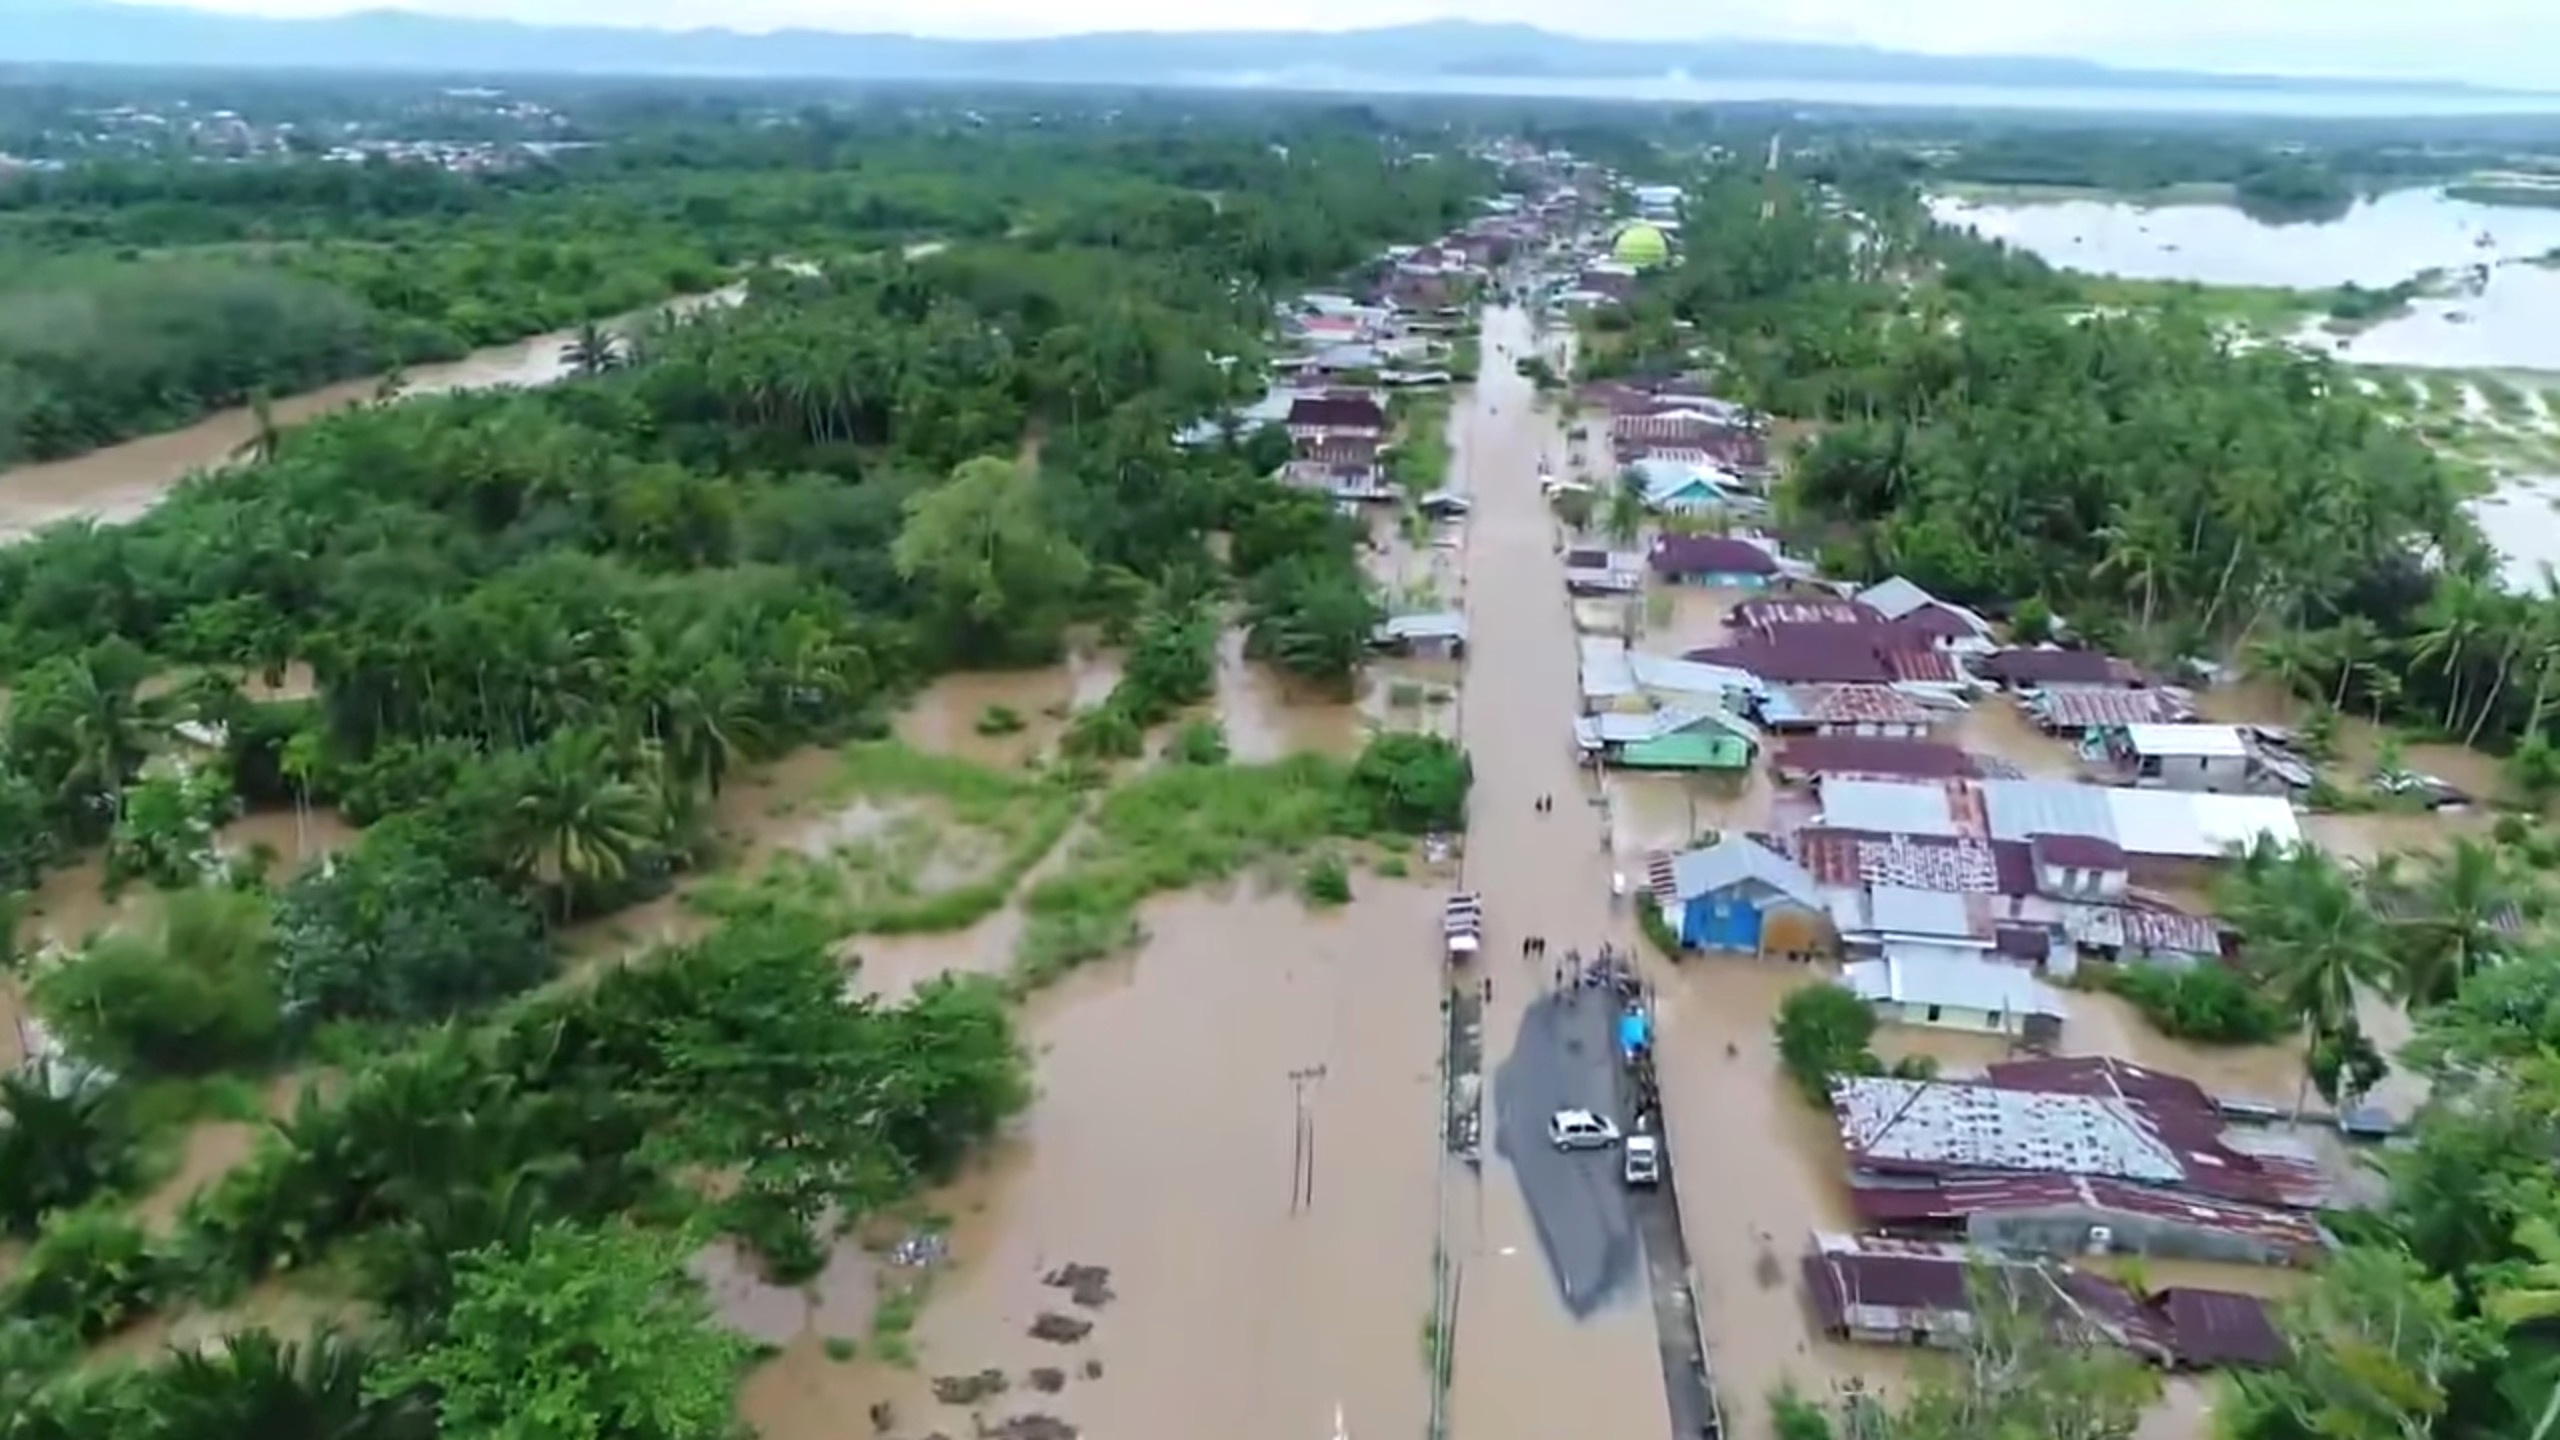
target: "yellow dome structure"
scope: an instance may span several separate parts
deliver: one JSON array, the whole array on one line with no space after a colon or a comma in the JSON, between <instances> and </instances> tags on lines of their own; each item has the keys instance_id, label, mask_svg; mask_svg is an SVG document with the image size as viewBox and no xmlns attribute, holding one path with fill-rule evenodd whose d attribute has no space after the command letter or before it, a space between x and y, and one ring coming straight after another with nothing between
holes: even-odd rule
<instances>
[{"instance_id":1,"label":"yellow dome structure","mask_svg":"<svg viewBox=\"0 0 2560 1440\"><path fill-rule=\"evenodd\" d=\"M1613 256L1617 261L1642 268L1658 266L1668 262L1670 252L1669 241L1661 230L1651 225L1639 223L1629 226L1619 233L1613 245Z\"/></svg>"}]
</instances>

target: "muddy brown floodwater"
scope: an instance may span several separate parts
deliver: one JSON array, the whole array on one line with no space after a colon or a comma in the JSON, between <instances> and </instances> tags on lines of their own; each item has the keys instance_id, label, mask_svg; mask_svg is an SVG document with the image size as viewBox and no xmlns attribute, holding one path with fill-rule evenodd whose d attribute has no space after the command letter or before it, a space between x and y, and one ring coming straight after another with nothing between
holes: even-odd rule
<instances>
[{"instance_id":1,"label":"muddy brown floodwater","mask_svg":"<svg viewBox=\"0 0 2560 1440\"><path fill-rule=\"evenodd\" d=\"M864 1333L854 1360L829 1360L822 1326L804 1326L747 1384L742 1412L772 1440L818 1440L868 1432L868 1408L888 1402L895 1436L957 1435L1028 1412L1055 1414L1094 1436L1215 1434L1297 1440L1328 1433L1338 1405L1354 1433L1416 1434L1429 1406L1420 1330L1429 1308L1433 1186L1438 1160L1436 893L1369 880L1353 906L1318 916L1290 896L1187 894L1148 907L1149 942L1136 957L1080 969L1028 1002L1023 1025L1037 1065L1039 1096L1017 1133L974 1173L928 1202L951 1221L949 1266L936 1276L913 1336L914 1367L885 1363ZM1108 1266L1115 1298L1099 1310L1078 1308L1043 1278L1068 1262ZM992 1369L1009 1378L1007 1392L969 1407L936 1401L930 1380ZM1068 1345L1033 1338L1029 1327L1051 1311L1092 1322L1092 1332ZM1321 1070L1303 1081L1312 1178L1300 1174L1298 1073ZM1042 1366L1066 1371L1063 1393L1036 1394L1027 1377ZM776 1325L769 1296L741 1321Z\"/></svg>"},{"instance_id":2,"label":"muddy brown floodwater","mask_svg":"<svg viewBox=\"0 0 2560 1440\"><path fill-rule=\"evenodd\" d=\"M255 434L254 412L244 407L216 413L185 428L140 438L62 460L23 466L0 474L0 543L26 537L47 526L80 517L118 524L141 516L187 475L232 464ZM576 331L560 331L474 352L458 361L417 367L407 373L401 395L412 396L505 386L532 387L553 383L564 375ZM289 427L375 400L382 378L371 376L276 400L270 408L275 424ZM685 297L660 308L676 315L744 298L743 287L732 286L709 294Z\"/></svg>"},{"instance_id":3,"label":"muddy brown floodwater","mask_svg":"<svg viewBox=\"0 0 2560 1440\"><path fill-rule=\"evenodd\" d=\"M1534 344L1525 314L1508 309L1485 312L1482 379L1459 408L1454 484L1473 500L1465 551L1471 641L1458 723L1475 768L1464 883L1484 896L1488 929L1483 965L1496 985L1484 1028L1487 1074L1502 1066L1540 981L1517 955L1523 936L1547 935L1555 951L1635 942L1633 927L1611 911L1606 833L1576 764L1570 731L1578 688L1573 622L1562 580L1557 528L1537 483L1539 457L1562 451L1562 436L1512 362ZM1455 1436L1655 1435L1669 1424L1653 1315L1639 1287L1580 1323L1564 1306L1508 1162L1488 1152L1480 1180L1455 1181L1444 1205L1458 1286L1449 1428ZM1537 815L1535 801L1554 795L1554 813Z\"/></svg>"}]
</instances>

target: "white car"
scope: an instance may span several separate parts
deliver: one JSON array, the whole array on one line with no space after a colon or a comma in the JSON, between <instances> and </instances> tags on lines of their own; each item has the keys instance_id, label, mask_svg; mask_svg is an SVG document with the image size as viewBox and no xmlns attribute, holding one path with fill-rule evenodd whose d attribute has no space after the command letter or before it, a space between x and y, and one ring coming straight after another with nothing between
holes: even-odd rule
<instances>
[{"instance_id":1,"label":"white car","mask_svg":"<svg viewBox=\"0 0 2560 1440\"><path fill-rule=\"evenodd\" d=\"M1627 1137L1623 1150L1623 1181L1630 1188L1653 1186L1660 1182L1660 1143L1657 1137L1645 1133Z\"/></svg>"},{"instance_id":2,"label":"white car","mask_svg":"<svg viewBox=\"0 0 2560 1440\"><path fill-rule=\"evenodd\" d=\"M1549 1132L1551 1144L1558 1150L1592 1149L1605 1148L1618 1142L1620 1135L1617 1125L1608 1118L1587 1110L1559 1110L1550 1117Z\"/></svg>"}]
</instances>

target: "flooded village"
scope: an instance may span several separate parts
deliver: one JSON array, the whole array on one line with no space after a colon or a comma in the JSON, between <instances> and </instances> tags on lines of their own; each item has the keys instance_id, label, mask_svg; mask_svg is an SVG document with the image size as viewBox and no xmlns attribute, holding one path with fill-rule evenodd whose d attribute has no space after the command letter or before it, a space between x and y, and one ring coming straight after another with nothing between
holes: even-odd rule
<instances>
[{"instance_id":1,"label":"flooded village","mask_svg":"<svg viewBox=\"0 0 2560 1440\"><path fill-rule=\"evenodd\" d=\"M2213 1047L2160 1034L2110 976L2231 964L2242 941L2215 901L2242 851L2309 845L2361 862L2477 828L2463 805L2496 783L2478 756L2449 747L2391 747L2352 721L2333 746L2308 744L2285 697L2225 675L2171 675L1944 600L1906 579L1831 576L1777 537L1786 445L1771 422L1684 374L1582 381L1576 315L1626 298L1679 253L1680 192L1514 143L1488 155L1526 183L1473 220L1282 307L1266 395L1179 438L1206 447L1261 429L1286 435L1281 477L1358 520L1384 616L1350 695L1323 694L1276 673L1229 623L1216 646L1214 695L1191 710L1239 765L1354 759L1376 735L1408 731L1457 741L1473 769L1464 833L1252 857L1136 887L1125 936L1045 959L1041 886L1113 864L1103 808L1047 790L1077 716L1106 704L1128 662L1085 632L1053 666L942 676L898 712L882 744L968 779L901 790L854 747L806 749L717 792L718 868L575 935L576 982L755 906L836 906L848 994L900 1000L944 974L1009 978L1037 1093L958 1179L835 1243L811 1279L777 1284L726 1240L691 1258L723 1322L761 1348L739 1415L769 1440L1220 1433L1259 1436L1767 1435L1772 1394L1896 1396L1964 1334L1984 1267L2169 1377L2144 1440L2205 1440L2213 1372L2276 1363L2286 1346L2272 1310L2334 1246L2321 1214L2353 1205L2363 1158L2420 1099L2400 1074L2338 1110L2305 1100L2301 1041ZM250 422L234 417L6 476L0 530L138 515L186 471L225 463ZM1810 1098L1782 1055L1780 1017L1808 990L1852 996L1874 1020L1873 1051ZM64 947L139 916L91 864L57 872L33 905L31 943ZM223 853L317 862L358 832L320 807L250 815L217 833ZM251 1151L255 1113L204 1123L148 1211L163 1220ZM558 339L417 378L420 389L543 383L560 373ZM123 1354L217 1340L225 1316L206 1311L126 1333ZM252 1298L270 1325L348 1320L274 1283ZM959 928L878 923L937 896L984 891ZM2382 783L2412 801L2381 813L2322 813L2320 795ZM2386 1054L2410 1029L2390 1001L2363 994L2358 1016ZM354 385L277 407L288 421L344 406ZM1305 899L1316 863L1342 867L1339 904ZM49 1044L10 987L17 1055ZM1176 765L1150 741L1140 776Z\"/></svg>"}]
</instances>

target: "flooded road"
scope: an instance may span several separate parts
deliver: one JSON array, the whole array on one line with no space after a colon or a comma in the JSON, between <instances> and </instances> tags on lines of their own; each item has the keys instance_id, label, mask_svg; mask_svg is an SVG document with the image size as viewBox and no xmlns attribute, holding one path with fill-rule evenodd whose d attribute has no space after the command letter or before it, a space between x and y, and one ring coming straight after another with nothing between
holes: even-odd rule
<instances>
[{"instance_id":1,"label":"flooded road","mask_svg":"<svg viewBox=\"0 0 2560 1440\"><path fill-rule=\"evenodd\" d=\"M1451 483L1474 501L1465 558L1471 641L1458 722L1476 772L1464 883L1484 896L1488 925L1484 969L1495 985L1484 1028L1487 1072L1502 1066L1546 975L1518 955L1524 936L1545 935L1558 959L1569 944L1592 952L1605 939L1627 948L1636 941L1632 924L1611 910L1605 830L1589 799L1570 738L1578 685L1573 625L1552 518L1536 481L1539 456L1562 449L1553 417L1535 408L1533 387L1512 366L1534 344L1526 315L1508 308L1486 312L1481 380L1457 412L1458 441ZM1447 1241L1460 1274L1449 1424L1453 1436L1603 1434L1632 1437L1661 1434L1669 1425L1652 1312L1640 1288L1578 1322L1557 1290L1510 1165L1488 1153L1480 1180L1458 1180L1447 1194ZM1553 795L1555 813L1538 816L1535 801ZM1487 1114L1489 1133L1503 1120Z\"/></svg>"}]
</instances>

